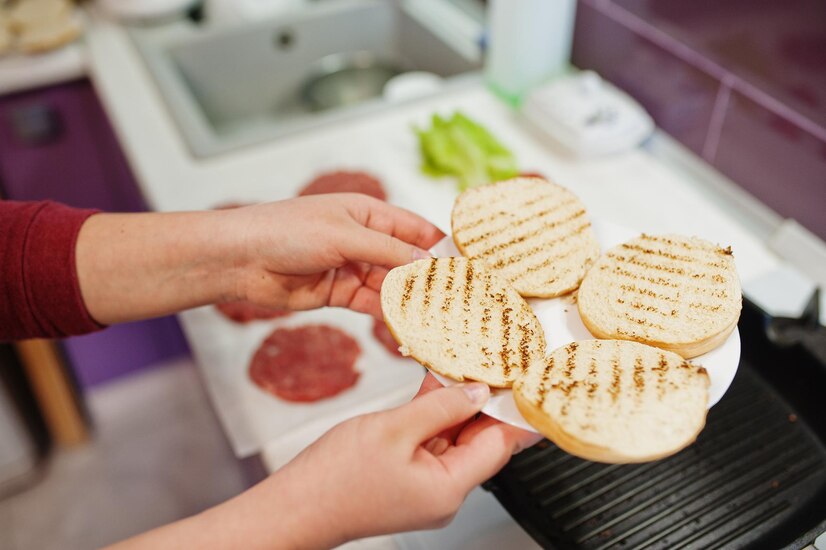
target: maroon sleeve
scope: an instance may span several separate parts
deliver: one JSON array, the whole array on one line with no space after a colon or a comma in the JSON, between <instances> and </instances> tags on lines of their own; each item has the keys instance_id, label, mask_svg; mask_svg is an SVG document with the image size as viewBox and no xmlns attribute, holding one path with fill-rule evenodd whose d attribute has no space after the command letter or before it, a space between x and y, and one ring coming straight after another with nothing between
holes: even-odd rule
<instances>
[{"instance_id":1,"label":"maroon sleeve","mask_svg":"<svg viewBox=\"0 0 826 550\"><path fill-rule=\"evenodd\" d=\"M59 337L90 332L103 328L89 314L82 300L75 263L75 245L80 228L84 221L97 211L73 209L53 202L26 202L0 201L0 305L0 342L36 337Z\"/></svg>"}]
</instances>

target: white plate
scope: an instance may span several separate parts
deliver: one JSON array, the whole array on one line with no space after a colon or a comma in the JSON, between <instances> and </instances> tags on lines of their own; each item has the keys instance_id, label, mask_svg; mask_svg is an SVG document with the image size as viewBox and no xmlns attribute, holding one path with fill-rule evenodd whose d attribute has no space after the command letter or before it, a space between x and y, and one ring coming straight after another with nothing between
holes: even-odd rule
<instances>
[{"instance_id":1,"label":"white plate","mask_svg":"<svg viewBox=\"0 0 826 550\"><path fill-rule=\"evenodd\" d=\"M579 316L576 304L572 302L571 295L551 299L527 299L545 332L548 353L549 352L574 341L594 338L583 324ZM719 347L690 361L706 368L710 379L709 396L708 404L709 408L718 402L726 392L732 381L738 368L740 355L740 341L739 332L736 327L727 340ZM531 431L537 431L526 422L517 409L510 389L498 389L492 391L491 398L483 409L484 413L503 422ZM603 251L636 237L638 232L604 221L594 220L593 225L599 243ZM437 257L449 257L461 255L448 235L429 250ZM432 373L443 385L452 385L458 383L436 373Z\"/></svg>"}]
</instances>

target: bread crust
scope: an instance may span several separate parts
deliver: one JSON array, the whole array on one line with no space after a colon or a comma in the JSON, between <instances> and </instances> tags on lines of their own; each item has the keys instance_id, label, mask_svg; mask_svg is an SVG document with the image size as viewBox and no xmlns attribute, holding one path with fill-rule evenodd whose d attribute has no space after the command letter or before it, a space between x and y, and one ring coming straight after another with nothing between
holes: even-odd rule
<instances>
[{"instance_id":1,"label":"bread crust","mask_svg":"<svg viewBox=\"0 0 826 550\"><path fill-rule=\"evenodd\" d=\"M595 338L607 340L612 339L623 339L648 345L676 353L687 359L695 358L721 346L728 338L737 326L738 321L735 321L730 325L720 332L698 342L672 343L633 337L621 337L615 334L602 331L598 326L590 322L589 319L580 312L581 319L586 328Z\"/></svg>"},{"instance_id":2,"label":"bread crust","mask_svg":"<svg viewBox=\"0 0 826 550\"><path fill-rule=\"evenodd\" d=\"M709 379L704 369L689 363L676 354L634 342L619 340L584 340L556 349L542 361L533 364L513 385L513 395L517 408L530 425L565 451L588 460L610 463L635 463L656 460L675 453L691 444L704 427L707 407Z\"/></svg>"},{"instance_id":3,"label":"bread crust","mask_svg":"<svg viewBox=\"0 0 826 550\"><path fill-rule=\"evenodd\" d=\"M534 427L537 431L566 452L584 459L602 463L621 464L643 463L658 460L672 455L692 444L705 426L705 416L692 436L679 445L654 453L643 456L634 456L622 453L603 446L593 445L578 439L565 431L554 419L550 417L539 407L527 400L520 392L514 391L513 396L518 410L530 425Z\"/></svg>"}]
</instances>

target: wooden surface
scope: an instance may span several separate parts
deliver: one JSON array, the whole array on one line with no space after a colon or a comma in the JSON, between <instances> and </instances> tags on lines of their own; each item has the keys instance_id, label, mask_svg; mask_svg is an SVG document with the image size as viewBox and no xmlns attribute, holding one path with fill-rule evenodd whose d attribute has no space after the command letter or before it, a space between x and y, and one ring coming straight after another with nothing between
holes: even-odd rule
<instances>
[{"instance_id":1,"label":"wooden surface","mask_svg":"<svg viewBox=\"0 0 826 550\"><path fill-rule=\"evenodd\" d=\"M50 433L55 443L64 446L78 445L88 441L89 432L67 373L66 368L54 342L41 339L33 339L16 343L15 347L31 385L40 409Z\"/></svg>"}]
</instances>

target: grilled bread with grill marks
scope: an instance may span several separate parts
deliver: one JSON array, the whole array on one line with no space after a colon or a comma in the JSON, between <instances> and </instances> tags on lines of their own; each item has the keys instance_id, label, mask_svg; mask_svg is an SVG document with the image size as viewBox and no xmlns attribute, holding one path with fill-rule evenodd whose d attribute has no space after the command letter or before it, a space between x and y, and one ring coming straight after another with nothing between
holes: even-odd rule
<instances>
[{"instance_id":1,"label":"grilled bread with grill marks","mask_svg":"<svg viewBox=\"0 0 826 550\"><path fill-rule=\"evenodd\" d=\"M709 378L704 369L687 362L677 354L630 341L614 340L585 340L554 350L547 359L531 364L527 371L513 384L513 395L519 411L531 425L565 451L588 460L611 463L630 463L654 460L673 454L693 442L704 426L707 408Z\"/></svg>"},{"instance_id":2,"label":"grilled bread with grill marks","mask_svg":"<svg viewBox=\"0 0 826 550\"><path fill-rule=\"evenodd\" d=\"M577 297L579 312L584 324L595 337L633 340L676 352L686 358L698 356L722 344L736 326L742 306L741 288L731 250L722 248L699 238L674 235L654 236L644 234L606 252L589 271L581 284Z\"/></svg>"},{"instance_id":3,"label":"grilled bread with grill marks","mask_svg":"<svg viewBox=\"0 0 826 550\"><path fill-rule=\"evenodd\" d=\"M403 355L410 356L429 369L456 380L477 380L494 387L509 387L529 364L543 358L545 353L545 342L543 330L528 304L503 280L487 270L481 261L455 257L422 260L393 269L385 278L381 291L381 303L385 322L396 340Z\"/></svg>"},{"instance_id":4,"label":"grilled bread with grill marks","mask_svg":"<svg viewBox=\"0 0 826 550\"><path fill-rule=\"evenodd\" d=\"M599 256L599 246L581 201L567 189L539 178L516 178L475 188L464 192L457 198L452 211L452 227L453 239L458 249L467 257L482 259L490 269L510 282L522 296L550 298L562 295L576 289L588 268Z\"/></svg>"}]
</instances>

